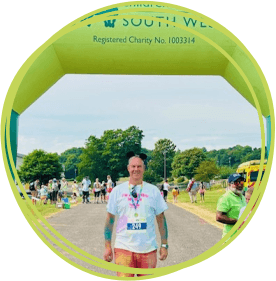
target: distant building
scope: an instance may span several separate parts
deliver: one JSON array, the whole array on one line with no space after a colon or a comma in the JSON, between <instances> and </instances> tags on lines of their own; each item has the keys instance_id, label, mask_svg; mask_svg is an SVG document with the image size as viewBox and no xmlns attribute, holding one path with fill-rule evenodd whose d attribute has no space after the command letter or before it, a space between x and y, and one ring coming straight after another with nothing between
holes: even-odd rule
<instances>
[{"instance_id":1,"label":"distant building","mask_svg":"<svg viewBox=\"0 0 276 281\"><path fill-rule=\"evenodd\" d=\"M25 155L18 153L17 152L16 166L17 171L23 163L23 158Z\"/></svg>"}]
</instances>

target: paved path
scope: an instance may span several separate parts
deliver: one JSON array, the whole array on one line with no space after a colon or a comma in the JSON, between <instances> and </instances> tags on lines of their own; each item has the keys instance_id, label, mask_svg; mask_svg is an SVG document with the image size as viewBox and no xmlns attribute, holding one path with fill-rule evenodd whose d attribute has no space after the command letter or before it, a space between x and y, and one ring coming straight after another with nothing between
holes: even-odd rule
<instances>
[{"instance_id":1,"label":"paved path","mask_svg":"<svg viewBox=\"0 0 276 281\"><path fill-rule=\"evenodd\" d=\"M207 222L195 215L187 211L172 204L168 203L169 208L165 213L167 220L169 231L169 255L166 261L162 262L158 260L157 267L169 266L183 262L193 258L199 255L217 243L221 239L222 231L216 227L207 223ZM102 259L104 250L104 239L103 235L104 223L106 215L106 204L95 204L81 204L68 210L65 210L48 219L48 221L58 232L75 245L92 255ZM55 245L59 250L63 254L71 260L84 267L97 272L114 276L115 273L86 263L72 256ZM160 234L156 228L159 246L160 244ZM114 241L115 235L112 236Z\"/></svg>"}]
</instances>

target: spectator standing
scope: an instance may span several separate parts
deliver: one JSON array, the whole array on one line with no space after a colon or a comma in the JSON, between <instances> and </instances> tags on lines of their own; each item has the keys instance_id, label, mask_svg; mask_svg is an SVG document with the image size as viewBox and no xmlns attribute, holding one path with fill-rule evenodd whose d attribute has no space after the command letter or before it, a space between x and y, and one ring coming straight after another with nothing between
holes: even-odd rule
<instances>
[{"instance_id":1,"label":"spectator standing","mask_svg":"<svg viewBox=\"0 0 276 281\"><path fill-rule=\"evenodd\" d=\"M58 188L58 201L61 202L63 195L63 193L61 189L61 184L59 180L57 180Z\"/></svg>"},{"instance_id":2,"label":"spectator standing","mask_svg":"<svg viewBox=\"0 0 276 281\"><path fill-rule=\"evenodd\" d=\"M57 200L58 190L59 192L58 188L58 184L56 179L54 177L52 184L52 204L56 204Z\"/></svg>"},{"instance_id":3,"label":"spectator standing","mask_svg":"<svg viewBox=\"0 0 276 281\"><path fill-rule=\"evenodd\" d=\"M95 194L94 192L94 204L97 203L97 204L99 203L99 199L101 191L101 185L98 178L96 178L96 182L95 180L93 187L94 187Z\"/></svg>"},{"instance_id":4,"label":"spectator standing","mask_svg":"<svg viewBox=\"0 0 276 281\"><path fill-rule=\"evenodd\" d=\"M86 200L86 203L90 203L89 198L89 187L91 187L91 182L88 176L87 176L83 179L82 184L82 189L83 197L83 201L82 203L84 204Z\"/></svg>"},{"instance_id":5,"label":"spectator standing","mask_svg":"<svg viewBox=\"0 0 276 281\"><path fill-rule=\"evenodd\" d=\"M204 197L206 190L206 188L203 182L201 182L199 190L200 197L200 201L201 203L204 202Z\"/></svg>"},{"instance_id":6,"label":"spectator standing","mask_svg":"<svg viewBox=\"0 0 276 281\"><path fill-rule=\"evenodd\" d=\"M34 182L30 183L29 190L31 191L32 201L33 205L36 205L37 197L38 197L38 193L39 179L35 180Z\"/></svg>"},{"instance_id":7,"label":"spectator standing","mask_svg":"<svg viewBox=\"0 0 276 281\"><path fill-rule=\"evenodd\" d=\"M249 188L248 187L245 193L246 206L248 204L250 200L254 190L254 188L252 187ZM239 218L240 218L246 207L245 205L244 207L242 207L239 214ZM251 212L250 212L248 216L249 216ZM245 221L247 219L246 217Z\"/></svg>"},{"instance_id":8,"label":"spectator standing","mask_svg":"<svg viewBox=\"0 0 276 281\"><path fill-rule=\"evenodd\" d=\"M233 173L235 174L230 175L228 179L229 186L228 187L228 191L219 198L217 205L216 220L219 222L224 224L223 234L222 237L224 237L232 228L238 220L239 214L242 207L246 206L246 201L244 196L242 195L244 179L243 176L237 173Z\"/></svg>"},{"instance_id":9,"label":"spectator standing","mask_svg":"<svg viewBox=\"0 0 276 281\"><path fill-rule=\"evenodd\" d=\"M103 180L101 186L101 201L102 203L106 203L106 184Z\"/></svg>"},{"instance_id":10,"label":"spectator standing","mask_svg":"<svg viewBox=\"0 0 276 281\"><path fill-rule=\"evenodd\" d=\"M46 185L41 185L40 193L41 197L40 196L41 202L43 202L45 204L47 204L47 189Z\"/></svg>"},{"instance_id":11,"label":"spectator standing","mask_svg":"<svg viewBox=\"0 0 276 281\"><path fill-rule=\"evenodd\" d=\"M50 179L48 185L48 191L50 200L50 204L53 204L53 191L52 187L53 181L54 180Z\"/></svg>"},{"instance_id":12,"label":"spectator standing","mask_svg":"<svg viewBox=\"0 0 276 281\"><path fill-rule=\"evenodd\" d=\"M61 188L63 192L64 197L66 198L67 197L68 187L68 183L65 178L62 178L61 184Z\"/></svg>"}]
</instances>

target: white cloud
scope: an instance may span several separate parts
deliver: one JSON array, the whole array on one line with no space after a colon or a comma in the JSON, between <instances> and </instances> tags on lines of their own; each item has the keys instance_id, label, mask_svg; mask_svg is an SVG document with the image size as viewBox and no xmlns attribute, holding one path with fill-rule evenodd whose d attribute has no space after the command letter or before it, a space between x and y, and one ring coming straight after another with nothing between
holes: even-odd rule
<instances>
[{"instance_id":1,"label":"white cloud","mask_svg":"<svg viewBox=\"0 0 276 281\"><path fill-rule=\"evenodd\" d=\"M95 135L99 137L103 134L104 130L121 128L125 129L132 125L138 126L144 132L143 147L153 150L155 142L162 138L171 139L181 150L183 145L198 146L226 146L225 142L229 143L229 136L236 144L248 139L247 134L256 135L250 139L252 143L259 143L260 129L256 110L246 101L221 77L175 76L88 75L66 75L52 87L25 112L20 116L19 129L19 154L38 148L42 148L47 151L55 151L59 153L73 146L83 146L86 138L90 135Z\"/></svg>"}]
</instances>

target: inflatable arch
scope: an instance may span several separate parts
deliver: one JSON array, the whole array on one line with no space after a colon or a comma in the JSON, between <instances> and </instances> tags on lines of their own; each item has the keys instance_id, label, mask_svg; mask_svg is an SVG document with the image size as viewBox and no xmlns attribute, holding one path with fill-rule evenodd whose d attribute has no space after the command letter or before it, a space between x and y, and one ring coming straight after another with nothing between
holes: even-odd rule
<instances>
[{"instance_id":1,"label":"inflatable arch","mask_svg":"<svg viewBox=\"0 0 276 281\"><path fill-rule=\"evenodd\" d=\"M271 136L271 117L273 113L269 104L267 91L257 69L255 61L241 43L237 44L237 39L225 29L210 19L196 15L193 11L175 6L164 6L164 3L147 2L147 4L132 5L132 3L126 3L104 8L81 18L68 25L52 37L31 56L20 71L23 73L13 101L10 126L10 141L14 162L16 161L18 117L55 83L66 74L119 74L148 75L219 75L229 82L245 99L260 111L267 121L267 149L270 150Z\"/></svg>"}]
</instances>

